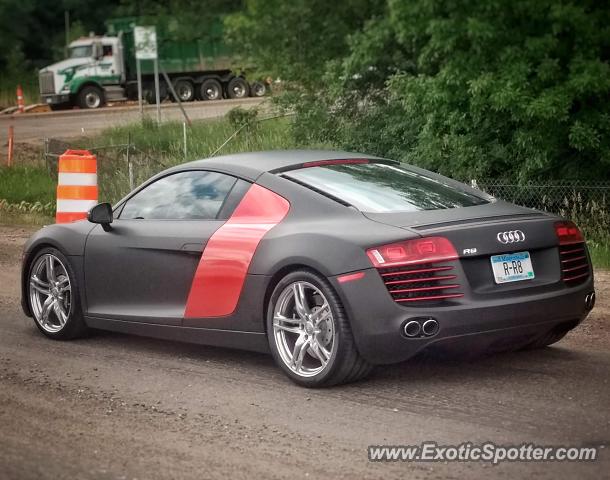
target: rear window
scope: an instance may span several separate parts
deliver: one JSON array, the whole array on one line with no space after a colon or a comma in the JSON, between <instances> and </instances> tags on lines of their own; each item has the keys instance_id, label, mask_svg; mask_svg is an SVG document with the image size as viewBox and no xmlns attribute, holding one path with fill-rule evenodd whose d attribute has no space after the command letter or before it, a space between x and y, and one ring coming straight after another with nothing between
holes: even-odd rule
<instances>
[{"instance_id":1,"label":"rear window","mask_svg":"<svg viewBox=\"0 0 610 480\"><path fill-rule=\"evenodd\" d=\"M351 205L364 212L374 212L379 213L388 212L434 210L473 206L488 203L488 201L480 197L396 165L377 163L347 164L305 168L284 173L284 176Z\"/></svg>"}]
</instances>

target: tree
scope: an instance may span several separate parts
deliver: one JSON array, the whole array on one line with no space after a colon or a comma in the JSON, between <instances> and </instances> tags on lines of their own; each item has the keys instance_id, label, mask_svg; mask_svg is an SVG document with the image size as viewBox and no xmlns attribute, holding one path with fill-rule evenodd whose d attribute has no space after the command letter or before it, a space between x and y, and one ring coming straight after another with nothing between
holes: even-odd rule
<instances>
[{"instance_id":1,"label":"tree","mask_svg":"<svg viewBox=\"0 0 610 480\"><path fill-rule=\"evenodd\" d=\"M458 177L487 176L517 176L523 178L575 177L610 178L610 10L606 1L586 0L577 3L555 0L387 0L383 9L345 37L344 54L323 62L324 91L311 90L292 102L298 114L294 130L303 142L330 141L342 147L398 158ZM279 63L299 64L290 57L284 57ZM281 32L285 26L277 25L275 30Z\"/></svg>"},{"instance_id":2,"label":"tree","mask_svg":"<svg viewBox=\"0 0 610 480\"><path fill-rule=\"evenodd\" d=\"M319 87L326 62L347 54L347 36L362 27L363 23L378 11L380 3L374 0L343 0L335 3L324 0L245 0L245 9L227 17L225 24L227 31L227 38L236 51L243 51L261 71L286 80Z\"/></svg>"}]
</instances>

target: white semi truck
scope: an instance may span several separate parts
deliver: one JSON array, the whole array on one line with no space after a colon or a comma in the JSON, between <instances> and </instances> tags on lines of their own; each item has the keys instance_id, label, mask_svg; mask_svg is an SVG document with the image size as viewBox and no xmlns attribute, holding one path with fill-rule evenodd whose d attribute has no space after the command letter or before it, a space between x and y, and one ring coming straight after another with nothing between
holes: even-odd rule
<instances>
[{"instance_id":1,"label":"white semi truck","mask_svg":"<svg viewBox=\"0 0 610 480\"><path fill-rule=\"evenodd\" d=\"M70 43L68 58L39 70L40 99L54 110L69 108L76 105L81 108L92 109L102 107L109 101L136 100L138 95L133 29L139 23L137 18L123 18L106 22L108 31L105 35L84 37ZM195 100L218 100L224 98L244 98L250 96L264 96L267 88L263 82L248 83L243 74L234 73L231 54L222 40L222 24L217 22L211 33L191 41L176 40L163 29L157 29L160 68L166 72L180 101L187 102ZM149 60L141 60L144 101L154 102L154 85L153 62ZM164 77L160 76L160 99L173 98Z\"/></svg>"}]
</instances>

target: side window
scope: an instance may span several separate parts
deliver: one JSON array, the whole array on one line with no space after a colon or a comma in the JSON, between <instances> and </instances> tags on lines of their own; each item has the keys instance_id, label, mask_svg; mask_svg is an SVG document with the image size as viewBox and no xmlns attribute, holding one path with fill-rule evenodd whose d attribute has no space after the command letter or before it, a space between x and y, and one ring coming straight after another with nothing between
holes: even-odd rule
<instances>
[{"instance_id":1,"label":"side window","mask_svg":"<svg viewBox=\"0 0 610 480\"><path fill-rule=\"evenodd\" d=\"M225 199L236 181L236 178L221 173L201 171L188 171L174 174L160 179L145 188L127 201L120 215L119 219L144 219L167 220L207 219L216 219Z\"/></svg>"},{"instance_id":2,"label":"side window","mask_svg":"<svg viewBox=\"0 0 610 480\"><path fill-rule=\"evenodd\" d=\"M111 56L113 55L113 49L112 45L103 45L103 53L102 53L104 57Z\"/></svg>"}]
</instances>

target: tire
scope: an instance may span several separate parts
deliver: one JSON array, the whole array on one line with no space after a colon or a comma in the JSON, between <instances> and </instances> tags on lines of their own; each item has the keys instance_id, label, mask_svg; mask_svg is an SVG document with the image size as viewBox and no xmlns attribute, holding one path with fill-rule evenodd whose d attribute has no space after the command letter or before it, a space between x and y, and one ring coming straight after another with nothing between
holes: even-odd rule
<instances>
[{"instance_id":1,"label":"tire","mask_svg":"<svg viewBox=\"0 0 610 480\"><path fill-rule=\"evenodd\" d=\"M371 372L372 366L362 358L356 348L350 325L339 297L326 279L309 270L298 270L288 274L279 281L272 292L267 309L267 334L271 352L275 361L288 377L299 385L310 388L325 387L352 382L363 378ZM296 296L307 299L304 309L299 307L299 302L295 302Z\"/></svg>"},{"instance_id":2,"label":"tire","mask_svg":"<svg viewBox=\"0 0 610 480\"><path fill-rule=\"evenodd\" d=\"M104 93L100 88L92 85L88 85L81 89L77 96L77 102L80 108L85 109L94 109L102 107L105 103Z\"/></svg>"},{"instance_id":3,"label":"tire","mask_svg":"<svg viewBox=\"0 0 610 480\"><path fill-rule=\"evenodd\" d=\"M195 89L194 84L190 81L185 79L176 81L174 85L174 89L177 95L181 102L189 102L195 100ZM176 101L172 94L170 95L172 101Z\"/></svg>"},{"instance_id":4,"label":"tire","mask_svg":"<svg viewBox=\"0 0 610 480\"><path fill-rule=\"evenodd\" d=\"M201 83L199 90L199 98L202 100L222 100L222 86L220 82L216 79L208 78Z\"/></svg>"},{"instance_id":5,"label":"tire","mask_svg":"<svg viewBox=\"0 0 610 480\"><path fill-rule=\"evenodd\" d=\"M36 325L45 336L58 340L68 340L84 336L88 330L83 317L77 280L74 270L66 257L58 250L54 248L44 248L38 252L32 261L28 270L27 298L29 307ZM51 261L53 268L49 267Z\"/></svg>"},{"instance_id":6,"label":"tire","mask_svg":"<svg viewBox=\"0 0 610 480\"><path fill-rule=\"evenodd\" d=\"M255 97L261 97L265 96L267 89L266 85L263 83L258 81L254 81L250 86L250 96Z\"/></svg>"},{"instance_id":7,"label":"tire","mask_svg":"<svg viewBox=\"0 0 610 480\"><path fill-rule=\"evenodd\" d=\"M238 99L245 98L249 96L249 87L247 82L241 77L233 77L229 82L227 86L227 96L232 99Z\"/></svg>"},{"instance_id":8,"label":"tire","mask_svg":"<svg viewBox=\"0 0 610 480\"><path fill-rule=\"evenodd\" d=\"M154 86L151 88L145 88L143 91L143 100L148 104L152 105L156 104L156 98ZM168 94L167 87L160 86L159 91L159 99L160 103L167 99ZM137 100L137 93L136 98Z\"/></svg>"}]
</instances>

